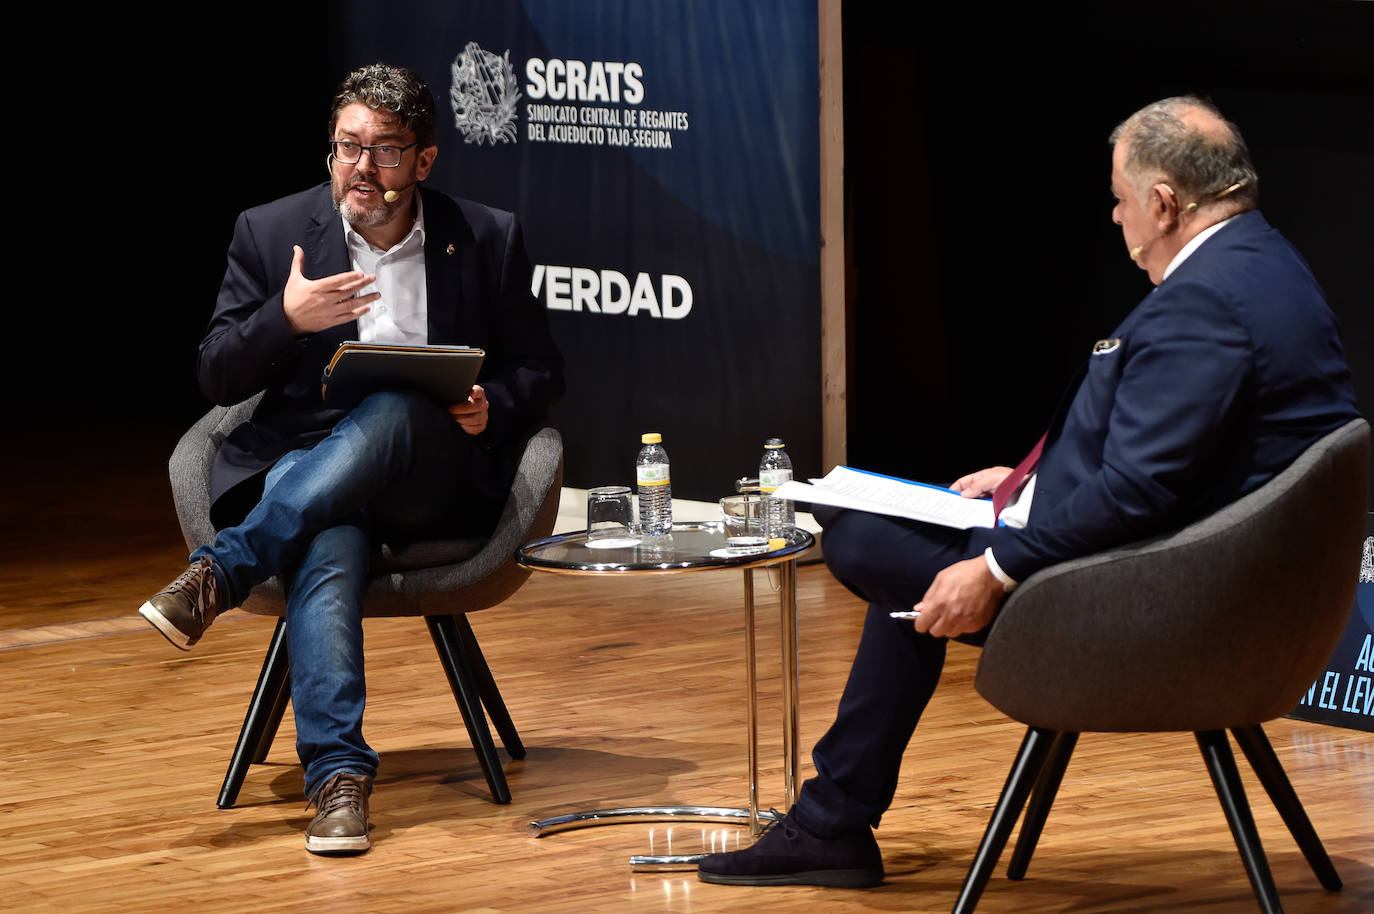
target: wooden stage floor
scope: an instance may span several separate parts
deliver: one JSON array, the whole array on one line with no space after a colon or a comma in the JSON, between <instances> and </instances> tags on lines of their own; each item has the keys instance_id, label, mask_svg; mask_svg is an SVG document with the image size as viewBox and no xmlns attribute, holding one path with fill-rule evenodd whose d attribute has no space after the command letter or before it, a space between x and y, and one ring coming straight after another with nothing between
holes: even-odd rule
<instances>
[{"instance_id":1,"label":"wooden stage floor","mask_svg":"<svg viewBox=\"0 0 1374 914\"><path fill-rule=\"evenodd\" d=\"M308 821L289 714L266 764L252 768L235 810L217 810L215 799L269 635L272 621L237 613L222 618L191 654L176 652L136 616L137 605L185 562L163 469L175 433L154 428L95 454L79 443L10 466L5 486L0 562L0 909L20 911L175 911L715 912L752 908L778 912L949 911L1023 733L972 690L977 650L953 644L941 689L910 745L897 798L878 833L889 878L876 889L734 888L701 884L692 873L631 873L628 855L736 842L734 827L605 826L531 839L525 823L556 812L653 802L743 805L745 798L741 585L738 573L607 581L538 575L504 607L474 615L472 622L529 750L524 761L504 760L515 801L493 805L421 620L373 620L367 628L370 693L366 734L383 759L373 807L374 849L362 858L322 859L304 852L302 830ZM1081 740L1027 880L1012 884L999 869L982 900L981 912L1249 912L1257 905L1192 737L1090 734ZM1286 909L1293 913L1374 911L1374 735L1281 719L1267 730L1347 886L1339 895L1323 892L1243 761L1246 786ZM863 607L814 564L799 571L802 759L832 716L857 637ZM762 802L782 803L776 614L760 615Z\"/></svg>"}]
</instances>

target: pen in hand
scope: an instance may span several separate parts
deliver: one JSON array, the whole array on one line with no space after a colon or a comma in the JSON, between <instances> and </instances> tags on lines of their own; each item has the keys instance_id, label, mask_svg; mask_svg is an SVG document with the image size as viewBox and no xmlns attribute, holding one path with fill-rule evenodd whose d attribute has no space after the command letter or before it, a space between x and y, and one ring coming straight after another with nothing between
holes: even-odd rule
<instances>
[{"instance_id":1,"label":"pen in hand","mask_svg":"<svg viewBox=\"0 0 1374 914\"><path fill-rule=\"evenodd\" d=\"M889 613L890 618L897 619L915 619L919 617L920 613L914 610L909 611L894 611Z\"/></svg>"}]
</instances>

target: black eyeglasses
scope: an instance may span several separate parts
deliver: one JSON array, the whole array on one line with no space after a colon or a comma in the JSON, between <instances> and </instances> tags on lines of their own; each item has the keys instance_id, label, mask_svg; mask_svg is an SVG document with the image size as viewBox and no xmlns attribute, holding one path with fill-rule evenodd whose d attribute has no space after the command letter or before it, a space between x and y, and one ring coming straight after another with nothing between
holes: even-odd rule
<instances>
[{"instance_id":1,"label":"black eyeglasses","mask_svg":"<svg viewBox=\"0 0 1374 914\"><path fill-rule=\"evenodd\" d=\"M374 165L381 167L396 167L400 165L404 152L418 145L418 141L405 146L383 145L365 145L345 140L330 141L334 158L342 164L355 164L360 161L363 151L368 153Z\"/></svg>"}]
</instances>

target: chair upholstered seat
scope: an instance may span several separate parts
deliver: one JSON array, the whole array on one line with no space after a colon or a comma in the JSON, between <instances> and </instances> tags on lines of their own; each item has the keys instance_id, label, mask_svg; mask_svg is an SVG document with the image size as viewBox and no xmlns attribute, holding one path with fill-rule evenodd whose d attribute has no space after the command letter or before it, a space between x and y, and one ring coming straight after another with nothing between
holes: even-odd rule
<instances>
[{"instance_id":1,"label":"chair upholstered seat","mask_svg":"<svg viewBox=\"0 0 1374 914\"><path fill-rule=\"evenodd\" d=\"M524 750L465 614L498 605L518 590L531 573L513 559L520 544L550 534L556 519L562 478L562 439L554 428L544 426L529 431L522 457L498 521L491 536L422 541L396 546L382 543L374 557L363 609L366 616L424 616L496 802L509 802L510 795L492 743L483 706L512 758L523 758ZM256 587L241 605L245 611L279 618L219 799L221 808L233 805L250 763L264 760L289 699L289 653L285 637L285 595L280 580L273 578ZM250 416L259 396L231 407L212 409L182 436L168 465L178 519L189 550L213 541L216 532L210 519L209 477L216 453L227 435Z\"/></svg>"},{"instance_id":2,"label":"chair upholstered seat","mask_svg":"<svg viewBox=\"0 0 1374 914\"><path fill-rule=\"evenodd\" d=\"M1341 884L1259 725L1293 711L1334 650L1353 606L1370 483L1369 423L1359 418L1317 441L1276 478L1215 513L1172 533L1048 568L1031 576L1006 600L984 644L974 686L993 706L1030 727L955 910L971 911L1034 784L1035 792L1009 869L1012 879L1023 875L1079 732L1195 732L1263 909L1281 909L1224 733L1230 728L1324 885L1337 889Z\"/></svg>"}]
</instances>

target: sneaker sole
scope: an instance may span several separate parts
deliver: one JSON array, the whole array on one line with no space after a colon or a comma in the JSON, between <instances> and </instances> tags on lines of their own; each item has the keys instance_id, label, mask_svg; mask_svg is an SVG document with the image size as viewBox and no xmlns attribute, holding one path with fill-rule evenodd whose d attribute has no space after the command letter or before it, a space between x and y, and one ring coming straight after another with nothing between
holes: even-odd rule
<instances>
[{"instance_id":1,"label":"sneaker sole","mask_svg":"<svg viewBox=\"0 0 1374 914\"><path fill-rule=\"evenodd\" d=\"M306 835L306 849L313 854L322 855L354 855L364 853L370 849L370 839L366 836L338 837L319 837Z\"/></svg>"},{"instance_id":2,"label":"sneaker sole","mask_svg":"<svg viewBox=\"0 0 1374 914\"><path fill-rule=\"evenodd\" d=\"M698 870L698 878L704 882L723 885L759 886L806 885L847 888L862 888L875 886L881 883L884 877L884 872L855 869L836 869L832 870L804 871L785 874L769 874L747 875L719 874Z\"/></svg>"},{"instance_id":3,"label":"sneaker sole","mask_svg":"<svg viewBox=\"0 0 1374 914\"><path fill-rule=\"evenodd\" d=\"M174 646L183 651L188 651L195 642L182 632L159 612L151 602L146 602L139 608L139 613L163 635Z\"/></svg>"}]
</instances>

